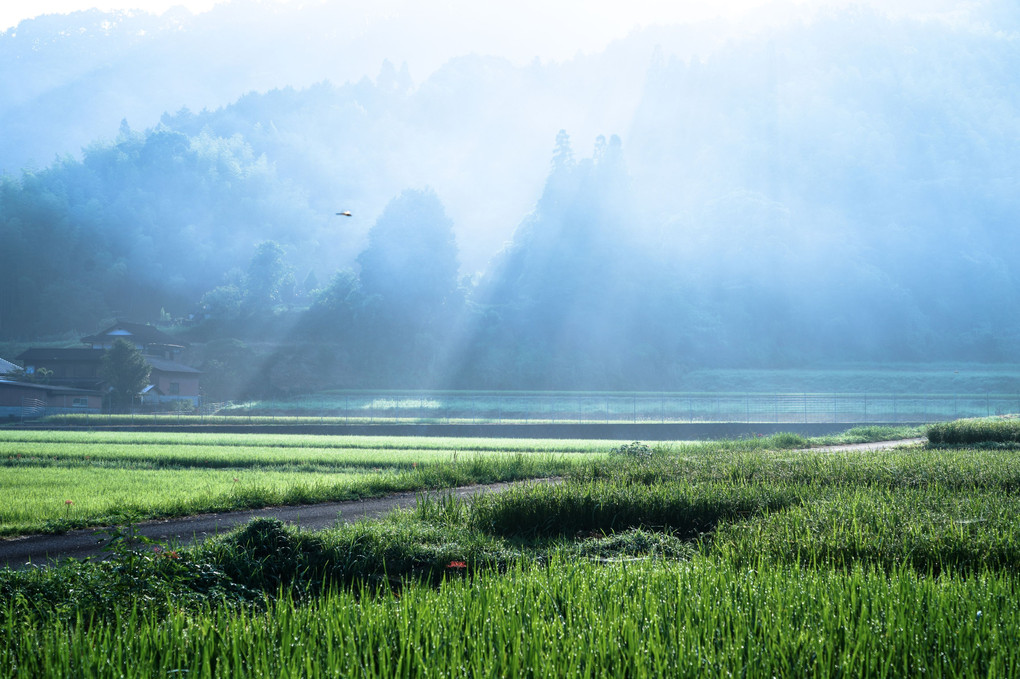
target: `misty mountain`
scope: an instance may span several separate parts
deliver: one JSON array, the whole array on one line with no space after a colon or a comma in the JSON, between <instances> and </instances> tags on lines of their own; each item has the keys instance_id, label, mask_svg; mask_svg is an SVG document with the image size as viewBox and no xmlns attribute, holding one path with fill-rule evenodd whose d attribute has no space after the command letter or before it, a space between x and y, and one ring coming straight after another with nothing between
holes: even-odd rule
<instances>
[{"instance_id":1,"label":"misty mountain","mask_svg":"<svg viewBox=\"0 0 1020 679\"><path fill-rule=\"evenodd\" d=\"M919 19L862 9L830 12L741 34L715 25L644 29L600 52L544 63L434 50L426 76L417 82L402 47L347 61L349 45L309 56L331 30L275 56L264 45L294 43L323 8L314 4L269 26L262 13L237 2L200 17L84 14L33 20L0 37L4 60L0 121L14 133L0 140L6 174L0 187L0 337L26 337L95 325L114 314L153 320L163 308L175 316L202 309L214 316L204 338L263 334L289 316L277 339L335 342L334 350L277 356L276 365L303 365L299 374L331 384L671 387L695 365L777 365L840 360L1007 360L1020 337L1018 283L1010 257L1017 250L1020 39L1016 12L999 2L985 2L961 16ZM441 303L409 304L420 278L379 273L379 262L429 260L442 254ZM256 257L271 252L290 293L260 297L253 289ZM380 236L418 218L442 235L438 240ZM359 45L381 28L396 26L383 18L358 33ZM240 49L223 49L239 31L253 38ZM32 166L56 147L62 155L45 167ZM281 367L276 389L298 380Z\"/></svg>"}]
</instances>

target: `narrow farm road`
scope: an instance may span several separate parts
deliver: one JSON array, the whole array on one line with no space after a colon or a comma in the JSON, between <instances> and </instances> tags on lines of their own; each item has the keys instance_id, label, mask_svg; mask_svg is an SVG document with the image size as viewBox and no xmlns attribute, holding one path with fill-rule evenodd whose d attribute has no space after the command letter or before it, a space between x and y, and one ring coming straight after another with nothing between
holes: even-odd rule
<instances>
[{"instance_id":1,"label":"narrow farm road","mask_svg":"<svg viewBox=\"0 0 1020 679\"><path fill-rule=\"evenodd\" d=\"M407 492L383 497L352 501L309 505L272 507L261 509L140 522L135 526L138 534L159 542L184 545L227 531L258 517L273 517L307 530L319 530L364 519L377 518L397 508L407 508L416 505L418 493ZM56 535L34 535L0 540L0 567L19 569L69 558L102 557L108 537L101 529L83 529ZM923 437L903 440L824 446L801 450L805 452L875 451L925 442ZM502 483L490 485L477 485L455 488L450 491L457 497L469 497L480 493L504 491L510 484Z\"/></svg>"},{"instance_id":2,"label":"narrow farm road","mask_svg":"<svg viewBox=\"0 0 1020 679\"><path fill-rule=\"evenodd\" d=\"M137 534L164 543L184 545L227 531L258 517L272 517L297 526L304 530L319 530L368 518L378 518L397 508L412 507L417 503L418 492L406 492L377 498L309 505L272 507L260 509L139 522L135 526ZM57 535L46 534L0 539L0 568L22 569L34 565L45 565L54 560L105 556L103 549L109 537L102 528L77 530ZM467 497L487 492L498 492L509 487L508 483L476 485L455 488L448 491L457 497Z\"/></svg>"}]
</instances>

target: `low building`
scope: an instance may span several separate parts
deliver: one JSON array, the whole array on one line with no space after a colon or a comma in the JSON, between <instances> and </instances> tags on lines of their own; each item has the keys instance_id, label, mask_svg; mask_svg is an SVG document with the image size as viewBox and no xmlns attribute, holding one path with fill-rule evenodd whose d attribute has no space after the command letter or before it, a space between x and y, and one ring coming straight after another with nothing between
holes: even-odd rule
<instances>
[{"instance_id":1,"label":"low building","mask_svg":"<svg viewBox=\"0 0 1020 679\"><path fill-rule=\"evenodd\" d=\"M0 358L0 378L20 371L20 367L13 363Z\"/></svg>"},{"instance_id":2,"label":"low building","mask_svg":"<svg viewBox=\"0 0 1020 679\"><path fill-rule=\"evenodd\" d=\"M89 348L30 348L17 357L23 364L26 374L48 384L88 390L98 390L102 388L102 380L100 370L104 350Z\"/></svg>"},{"instance_id":3,"label":"low building","mask_svg":"<svg viewBox=\"0 0 1020 679\"><path fill-rule=\"evenodd\" d=\"M147 356L154 356L172 360L176 359L185 347L174 338L150 325L118 321L116 324L98 333L81 338L81 342L90 348L103 350L111 348L114 342L120 339L130 342L140 351Z\"/></svg>"},{"instance_id":4,"label":"low building","mask_svg":"<svg viewBox=\"0 0 1020 679\"><path fill-rule=\"evenodd\" d=\"M102 392L52 385L28 383L4 379L0 379L0 417L11 417L22 418L65 413L100 413L103 405L103 396Z\"/></svg>"},{"instance_id":5,"label":"low building","mask_svg":"<svg viewBox=\"0 0 1020 679\"><path fill-rule=\"evenodd\" d=\"M200 389L199 380L201 371L178 362L153 356L144 356L145 360L151 367L149 386L142 393L143 403L151 404L170 403L177 401L188 401L196 408L200 403Z\"/></svg>"},{"instance_id":6,"label":"low building","mask_svg":"<svg viewBox=\"0 0 1020 679\"><path fill-rule=\"evenodd\" d=\"M99 333L81 338L86 348L30 348L18 356L24 366L25 373L36 381L55 386L92 391L104 394L109 390L101 375L103 355L119 339L127 340L142 352L144 358L151 368L149 384L140 393L143 404L152 407L160 407L176 402L185 401L196 407L200 405L200 371L175 360L184 346L152 326L120 322Z\"/></svg>"}]
</instances>

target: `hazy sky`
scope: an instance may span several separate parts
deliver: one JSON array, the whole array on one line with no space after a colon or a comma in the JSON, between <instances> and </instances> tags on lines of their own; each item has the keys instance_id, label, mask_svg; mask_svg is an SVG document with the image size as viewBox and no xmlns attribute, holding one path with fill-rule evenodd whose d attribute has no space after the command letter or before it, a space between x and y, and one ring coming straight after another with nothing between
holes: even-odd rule
<instances>
[{"instance_id":1,"label":"hazy sky","mask_svg":"<svg viewBox=\"0 0 1020 679\"><path fill-rule=\"evenodd\" d=\"M738 14L750 7L766 4L764 0L721 0L711 3L686 1L666 3L656 0L639 0L623 3L613 0L589 0L583 3L570 0L566 2L548 3L559 6L565 15L589 14L586 22L603 26L606 31L626 31L635 26L658 21L669 22L702 18L709 16ZM30 3L3 3L0 7L0 29L7 29L22 20L43 14L64 13L93 8L108 10L140 9L159 15L171 7L183 6L193 13L204 12L226 0L35 0ZM384 1L369 3L377 7L396 6L399 2ZM268 2L293 4L301 0L268 0ZM518 6L541 6L535 2L522 2ZM437 8L456 3L434 2ZM352 2L349 6L365 5L365 2ZM346 3L332 2L341 7Z\"/></svg>"},{"instance_id":2,"label":"hazy sky","mask_svg":"<svg viewBox=\"0 0 1020 679\"><path fill-rule=\"evenodd\" d=\"M647 24L697 21L714 17L737 17L764 6L778 4L771 0L681 0L670 2L658 0L555 0L520 0L511 6L507 3L479 4L477 0L433 0L437 21L445 16L457 18L484 13L507 15L510 9L518 20L534 19L536 26L555 24L559 37L570 39L574 49L586 50L599 49L613 39L623 37L633 29ZM112 10L141 9L158 15L172 7L183 6L193 13L206 11L226 0L34 0L30 2L0 2L0 30L6 30L25 19L44 14L64 13L93 8ZM421 9L421 0L389 0L337 2L333 0L261 0L268 4L309 4L319 2L337 6L337 11L361 16L372 15L380 17L398 15L411 6ZM783 5L843 5L862 0L786 0ZM915 5L914 0L878 3L885 7L898 4Z\"/></svg>"}]
</instances>

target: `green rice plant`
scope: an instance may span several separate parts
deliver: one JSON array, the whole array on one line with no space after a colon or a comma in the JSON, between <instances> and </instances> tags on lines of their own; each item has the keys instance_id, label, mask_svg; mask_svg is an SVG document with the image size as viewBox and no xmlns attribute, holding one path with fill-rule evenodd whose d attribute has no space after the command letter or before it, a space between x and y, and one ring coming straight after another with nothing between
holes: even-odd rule
<instances>
[{"instance_id":1,"label":"green rice plant","mask_svg":"<svg viewBox=\"0 0 1020 679\"><path fill-rule=\"evenodd\" d=\"M572 553L583 558L594 559L604 562L619 560L646 558L661 558L690 560L696 553L696 549L690 542L686 542L670 534L646 531L639 528L626 530L607 535L591 537L580 540L567 550L568 554Z\"/></svg>"},{"instance_id":2,"label":"green rice plant","mask_svg":"<svg viewBox=\"0 0 1020 679\"><path fill-rule=\"evenodd\" d=\"M410 470L421 464L433 464L488 460L496 462L519 460L521 456L535 460L559 460L564 466L570 466L571 460L565 455L540 452L530 453L519 451L479 451L468 449L391 450L387 449L294 448L180 445L175 447L162 445L97 443L93 444L18 443L0 442L0 466L12 467L87 466L114 466L120 468L232 468L271 468L304 471L360 472L386 470ZM581 453L571 457L578 459L588 455Z\"/></svg>"},{"instance_id":3,"label":"green rice plant","mask_svg":"<svg viewBox=\"0 0 1020 679\"><path fill-rule=\"evenodd\" d=\"M173 447L187 446L297 449L329 449L379 451L435 451L468 453L473 452L571 453L607 454L624 442L607 440L500 438L323 435L319 434L213 433L199 432L165 432L62 430L0 430L0 443L64 443L80 445L116 444Z\"/></svg>"},{"instance_id":4,"label":"green rice plant","mask_svg":"<svg viewBox=\"0 0 1020 679\"><path fill-rule=\"evenodd\" d=\"M194 551L195 560L207 562L228 575L232 582L270 596L284 590L299 594L322 591L323 587L355 587L365 583L403 586L408 583L425 581L437 583L447 576L481 568L505 569L522 558L522 553L499 540L459 526L431 525L415 520L407 513L398 513L387 520L343 526L316 533L299 532L273 519L254 520L240 530L206 542Z\"/></svg>"},{"instance_id":5,"label":"green rice plant","mask_svg":"<svg viewBox=\"0 0 1020 679\"><path fill-rule=\"evenodd\" d=\"M695 483L703 482L774 485L803 489L797 492L816 493L827 488L839 487L852 488L860 487L911 488L934 486L961 491L981 489L1010 493L1020 490L1020 457L1015 451L962 448L949 451L927 448L919 444L893 450L864 452L764 451L722 451L714 452L677 445L671 454L657 455L645 460L629 460L620 458L584 461L570 472L571 479L579 483L612 479L621 483L651 485L682 479Z\"/></svg>"},{"instance_id":6,"label":"green rice plant","mask_svg":"<svg viewBox=\"0 0 1020 679\"><path fill-rule=\"evenodd\" d=\"M179 516L208 512L357 499L399 492L502 482L564 474L573 464L568 460L542 455L514 455L471 455L456 462L445 460L393 466L314 468L281 466L223 467L152 467L117 463L63 465L34 461L21 466L8 466L0 476L0 536L118 523L128 516L133 520Z\"/></svg>"},{"instance_id":7,"label":"green rice plant","mask_svg":"<svg viewBox=\"0 0 1020 679\"><path fill-rule=\"evenodd\" d=\"M890 426L869 425L852 427L839 434L825 436L811 437L810 442L813 446L826 445L835 445L902 440L922 437L926 435L927 427L921 426Z\"/></svg>"},{"instance_id":8,"label":"green rice plant","mask_svg":"<svg viewBox=\"0 0 1020 679\"><path fill-rule=\"evenodd\" d=\"M926 433L930 445L971 445L981 443L1001 443L1015 445L1020 444L1020 418L1010 417L1008 418L987 418L958 420L950 422L938 423L928 426Z\"/></svg>"},{"instance_id":9,"label":"green rice plant","mask_svg":"<svg viewBox=\"0 0 1020 679\"><path fill-rule=\"evenodd\" d=\"M752 521L727 523L712 536L712 547L733 562L747 564L762 558L776 562L842 568L865 564L885 569L906 566L922 574L938 574L945 571L972 573L989 570L1020 573L1020 499L993 492L954 493L935 486L912 489L867 488L843 489Z\"/></svg>"},{"instance_id":10,"label":"green rice plant","mask_svg":"<svg viewBox=\"0 0 1020 679\"><path fill-rule=\"evenodd\" d=\"M129 469L78 467L30 468L7 468L0 477L0 534L10 535L34 531L49 531L119 522L128 516L134 520L259 507L275 504L295 504L332 499L348 499L410 485L410 474L369 475L341 474L324 475L267 471L247 471L191 469Z\"/></svg>"},{"instance_id":11,"label":"green rice plant","mask_svg":"<svg viewBox=\"0 0 1020 679\"><path fill-rule=\"evenodd\" d=\"M402 439L391 437L380 441L370 437L264 436L125 432L9 431L0 434L0 535L59 530L114 522L130 516L133 520L276 505L348 500L397 492L562 475L582 459L601 456L598 447L582 441L575 446L569 442ZM608 453L609 444L598 444Z\"/></svg>"},{"instance_id":12,"label":"green rice plant","mask_svg":"<svg viewBox=\"0 0 1020 679\"><path fill-rule=\"evenodd\" d=\"M606 677L814 677L1015 676L1020 670L1018 584L1016 578L987 574L965 579L934 580L901 568L889 573L856 566L844 572L760 563L750 569L707 558L681 563L658 561L608 565L557 558L543 568L517 567L503 574L482 572L470 578L450 577L439 587L409 584L401 589L334 591L300 602L286 596L255 609L214 607L156 613L129 606L117 607L108 618L10 616L0 640L0 673L18 676L149 677L185 675L191 677L433 677L437 676Z\"/></svg>"},{"instance_id":13,"label":"green rice plant","mask_svg":"<svg viewBox=\"0 0 1020 679\"><path fill-rule=\"evenodd\" d=\"M1020 451L1013 449L939 448L916 445L876 453L803 451L797 441L757 442L659 444L650 455L576 455L558 469L569 476L561 485L532 483L470 501L429 493L414 510L313 534L264 520L176 555L144 550L117 556L108 565L72 563L62 567L0 574L0 675L29 676L665 676L1012 676L1020 671L1020 653L1013 642L1020 632ZM509 449L501 455L467 454L364 477L376 483L437 487L471 478L518 478L555 467L547 457ZM3 472L84 471L89 468L44 459L8 465ZM178 469L138 467L125 471L170 474ZM263 495L253 483L253 496L237 491L246 503ZM326 445L310 455L343 454ZM247 456L245 446L223 445ZM280 446L300 457L300 447Z\"/></svg>"},{"instance_id":14,"label":"green rice plant","mask_svg":"<svg viewBox=\"0 0 1020 679\"><path fill-rule=\"evenodd\" d=\"M713 529L720 520L751 516L782 508L798 501L796 491L759 486L735 486L724 484L692 484L683 480L653 485L637 485L608 481L597 481L589 483L569 483L560 485L538 484L517 485L502 493L482 496L473 503L469 525L490 534L506 536L544 536L605 533L636 528L662 530L687 539L695 538Z\"/></svg>"}]
</instances>

